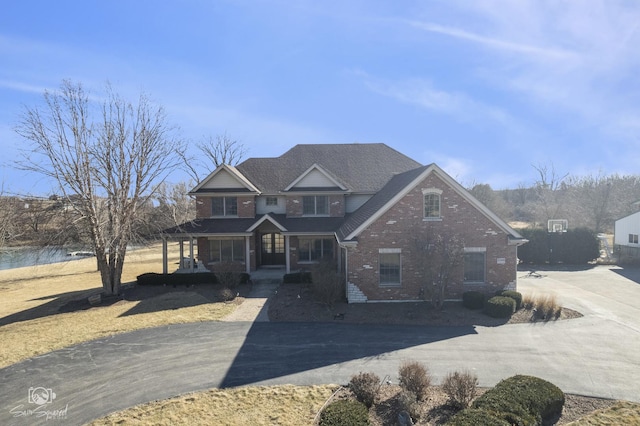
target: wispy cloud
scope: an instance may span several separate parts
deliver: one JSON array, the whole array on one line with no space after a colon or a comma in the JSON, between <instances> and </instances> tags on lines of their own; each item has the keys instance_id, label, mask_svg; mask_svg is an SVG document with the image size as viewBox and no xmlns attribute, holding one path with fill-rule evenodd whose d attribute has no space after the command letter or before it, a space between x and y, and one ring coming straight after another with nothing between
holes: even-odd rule
<instances>
[{"instance_id":1,"label":"wispy cloud","mask_svg":"<svg viewBox=\"0 0 640 426\"><path fill-rule=\"evenodd\" d=\"M0 88L27 93L43 94L46 91L50 91L53 89L42 85L37 85L18 81L14 81L10 80L0 79Z\"/></svg>"},{"instance_id":2,"label":"wispy cloud","mask_svg":"<svg viewBox=\"0 0 640 426\"><path fill-rule=\"evenodd\" d=\"M444 26L426 22L409 21L411 25L424 30L449 36L473 42L484 46L490 48L550 58L561 59L570 59L576 57L576 53L564 49L549 47L540 47L532 45L517 43L507 40L485 36L474 33L457 28Z\"/></svg>"},{"instance_id":3,"label":"wispy cloud","mask_svg":"<svg viewBox=\"0 0 640 426\"><path fill-rule=\"evenodd\" d=\"M481 122L488 119L506 125L512 125L512 119L507 112L488 104L478 101L459 91L448 91L438 88L429 80L425 78L414 78L396 81L387 80L374 77L363 71L358 70L351 72L360 78L366 87L370 90L381 95L389 97L403 103L416 105L427 110L449 115L463 122Z\"/></svg>"}]
</instances>

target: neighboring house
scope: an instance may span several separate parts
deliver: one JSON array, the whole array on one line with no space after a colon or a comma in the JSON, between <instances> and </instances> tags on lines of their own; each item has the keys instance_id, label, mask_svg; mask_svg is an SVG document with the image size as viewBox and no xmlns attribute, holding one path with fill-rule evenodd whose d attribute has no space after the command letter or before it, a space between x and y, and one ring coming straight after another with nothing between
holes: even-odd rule
<instances>
[{"instance_id":1,"label":"neighboring house","mask_svg":"<svg viewBox=\"0 0 640 426\"><path fill-rule=\"evenodd\" d=\"M464 260L456 270L446 298L459 299L465 290L478 290L488 293L505 288L514 289L516 284L517 247L527 241L484 206L459 184L435 164L424 166L383 144L329 144L325 145L298 145L277 158L251 158L236 166L221 165L190 192L196 198L197 220L165 231L166 238L197 242L198 259L213 271L220 264L236 263L248 272L267 267L282 267L289 271L308 269L322 259L330 259L346 275L349 302L419 300L425 299L425 249L436 235L454 236L464 242Z\"/></svg>"},{"instance_id":2,"label":"neighboring house","mask_svg":"<svg viewBox=\"0 0 640 426\"><path fill-rule=\"evenodd\" d=\"M640 261L640 245L639 241L640 229L640 211L620 219L615 222L614 231L614 251L618 257L620 263L628 263L632 262L636 263Z\"/></svg>"}]
</instances>

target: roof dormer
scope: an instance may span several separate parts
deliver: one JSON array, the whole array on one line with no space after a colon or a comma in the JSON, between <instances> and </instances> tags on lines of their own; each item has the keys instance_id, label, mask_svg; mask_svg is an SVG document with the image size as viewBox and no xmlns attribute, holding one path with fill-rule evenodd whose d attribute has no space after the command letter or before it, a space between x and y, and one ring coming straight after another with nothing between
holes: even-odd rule
<instances>
[{"instance_id":1,"label":"roof dormer","mask_svg":"<svg viewBox=\"0 0 640 426\"><path fill-rule=\"evenodd\" d=\"M318 191L327 191L344 192L348 191L347 187L335 176L317 164L314 164L300 175L284 189L284 191L293 192Z\"/></svg>"},{"instance_id":2,"label":"roof dormer","mask_svg":"<svg viewBox=\"0 0 640 426\"><path fill-rule=\"evenodd\" d=\"M202 195L208 193L218 193L222 192L227 193L250 193L259 194L260 192L247 178L234 167L229 165L222 164L208 176L199 183L190 193L192 195Z\"/></svg>"}]
</instances>

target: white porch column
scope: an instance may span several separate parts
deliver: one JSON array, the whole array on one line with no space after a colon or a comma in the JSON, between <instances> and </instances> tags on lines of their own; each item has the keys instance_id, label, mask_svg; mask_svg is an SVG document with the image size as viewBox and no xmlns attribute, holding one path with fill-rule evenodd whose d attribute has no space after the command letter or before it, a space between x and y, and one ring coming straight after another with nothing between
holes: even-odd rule
<instances>
[{"instance_id":1,"label":"white porch column","mask_svg":"<svg viewBox=\"0 0 640 426\"><path fill-rule=\"evenodd\" d=\"M162 249L163 269L163 274L168 274L168 258L167 239L163 237L162 242Z\"/></svg>"},{"instance_id":2,"label":"white porch column","mask_svg":"<svg viewBox=\"0 0 640 426\"><path fill-rule=\"evenodd\" d=\"M290 267L290 237L289 235L285 235L285 252L286 272L287 274L291 272Z\"/></svg>"},{"instance_id":3,"label":"white porch column","mask_svg":"<svg viewBox=\"0 0 640 426\"><path fill-rule=\"evenodd\" d=\"M250 275L251 269L250 246L250 241L251 237L249 236L245 236L245 272Z\"/></svg>"},{"instance_id":4,"label":"white porch column","mask_svg":"<svg viewBox=\"0 0 640 426\"><path fill-rule=\"evenodd\" d=\"M189 251L190 263L190 267L191 273L194 273L195 269L194 249L193 238L194 237L189 237Z\"/></svg>"},{"instance_id":5,"label":"white porch column","mask_svg":"<svg viewBox=\"0 0 640 426\"><path fill-rule=\"evenodd\" d=\"M182 269L184 266L183 260L184 258L184 240L181 238L179 241L179 267L177 268Z\"/></svg>"}]
</instances>

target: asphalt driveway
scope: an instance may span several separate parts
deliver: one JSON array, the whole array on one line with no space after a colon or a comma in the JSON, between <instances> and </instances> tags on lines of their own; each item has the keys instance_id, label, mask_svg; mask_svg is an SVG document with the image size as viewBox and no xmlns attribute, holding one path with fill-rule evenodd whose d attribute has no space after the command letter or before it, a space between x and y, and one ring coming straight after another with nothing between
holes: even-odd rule
<instances>
[{"instance_id":1,"label":"asphalt driveway","mask_svg":"<svg viewBox=\"0 0 640 426\"><path fill-rule=\"evenodd\" d=\"M347 383L351 375L361 371L372 371L395 382L399 364L406 359L424 361L438 381L450 370L467 368L476 372L482 386L490 386L513 374L530 374L550 380L566 392L640 402L640 307L640 270L603 267L582 271L543 271L544 278L520 278L519 291L554 292L563 305L581 311L585 317L556 323L506 325L498 327L457 327L381 326L321 323L226 322L185 324L138 331L89 342L32 359L0 370L0 425L44 424L81 424L104 415L136 404L196 390L219 387L292 383L296 384Z\"/></svg>"}]
</instances>

